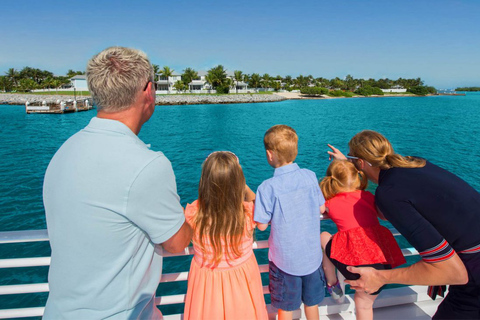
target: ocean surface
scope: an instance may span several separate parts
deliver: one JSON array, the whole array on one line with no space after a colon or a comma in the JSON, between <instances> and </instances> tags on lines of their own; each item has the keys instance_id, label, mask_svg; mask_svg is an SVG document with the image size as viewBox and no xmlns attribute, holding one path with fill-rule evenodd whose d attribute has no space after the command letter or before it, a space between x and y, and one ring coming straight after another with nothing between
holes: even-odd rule
<instances>
[{"instance_id":1,"label":"ocean surface","mask_svg":"<svg viewBox=\"0 0 480 320\"><path fill-rule=\"evenodd\" d=\"M285 101L272 103L211 105L158 106L150 121L146 123L139 135L144 142L150 144L152 149L162 151L171 161L176 175L178 190L183 206L196 199L202 161L214 150L230 150L238 155L249 186L255 190L262 181L272 176L273 170L266 162L262 136L268 128L276 124L287 124L295 129L299 137L299 153L296 161L300 166L313 170L319 178L323 176L329 163L327 142L344 152L348 152L348 142L353 135L366 128L382 132L392 143L397 153L424 157L456 174L480 191L480 93L469 93L465 96L399 97ZM95 111L59 115L26 114L23 106L0 106L0 231L46 229L42 197L42 186L44 173L52 156L65 140L88 124ZM47 282L48 266L38 268L0 269L0 285L40 282ZM49 256L50 246L46 243L35 243L0 245L0 259L11 258ZM0 309L43 306L48 296L44 292L39 294L0 296ZM164 272L171 270L188 271L190 258L171 258L164 264ZM161 284L159 290L163 294L175 294L186 291L186 283ZM335 228L330 221L324 221L321 228L335 233ZM266 263L266 250L257 254L260 263ZM256 239L267 239L268 232L257 232ZM161 307L166 315L174 309ZM401 247L409 247L408 243L402 239ZM367 190L374 192L375 187L372 183Z\"/></svg>"}]
</instances>

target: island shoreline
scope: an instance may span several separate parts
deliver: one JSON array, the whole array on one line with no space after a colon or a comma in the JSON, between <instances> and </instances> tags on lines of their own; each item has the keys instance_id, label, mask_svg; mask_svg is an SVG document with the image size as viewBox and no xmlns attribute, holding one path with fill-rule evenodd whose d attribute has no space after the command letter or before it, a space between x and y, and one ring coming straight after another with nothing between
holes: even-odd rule
<instances>
[{"instance_id":1,"label":"island shoreline","mask_svg":"<svg viewBox=\"0 0 480 320\"><path fill-rule=\"evenodd\" d=\"M165 105L187 105L210 104L227 104L250 103L255 103L276 102L288 100L318 100L344 98L347 97L331 97L326 95L318 96L307 96L299 93L291 92L281 92L269 94L242 94L220 95L157 95L156 100L156 105L160 106ZM32 103L51 102L72 100L75 98L70 95L46 95L24 94L16 94L0 93L0 105L24 105L28 101L31 105ZM370 97L419 97L419 96L408 94L387 94L376 96L367 96ZM84 96L77 96L77 99L92 98L86 95ZM350 98L368 98L364 96L354 96Z\"/></svg>"}]
</instances>

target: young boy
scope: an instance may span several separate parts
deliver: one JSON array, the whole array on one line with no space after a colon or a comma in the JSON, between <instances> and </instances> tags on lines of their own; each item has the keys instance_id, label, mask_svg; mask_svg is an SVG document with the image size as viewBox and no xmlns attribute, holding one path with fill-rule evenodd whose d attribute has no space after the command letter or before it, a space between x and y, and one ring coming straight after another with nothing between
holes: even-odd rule
<instances>
[{"instance_id":1,"label":"young boy","mask_svg":"<svg viewBox=\"0 0 480 320\"><path fill-rule=\"evenodd\" d=\"M325 200L319 187L317 178L314 172L301 168L293 162L297 155L298 136L293 128L285 125L276 125L269 129L264 136L264 142L268 164L275 168L273 177L265 181L258 187L255 204L254 220L258 223L257 227L263 231L271 224L269 243L269 285L272 306L279 309L278 313L279 319L292 319L292 312L300 307L303 300L307 319L319 319L318 304L323 300L325 287L323 271L321 267L322 259L322 253L320 243L320 209L324 204Z\"/></svg>"}]
</instances>

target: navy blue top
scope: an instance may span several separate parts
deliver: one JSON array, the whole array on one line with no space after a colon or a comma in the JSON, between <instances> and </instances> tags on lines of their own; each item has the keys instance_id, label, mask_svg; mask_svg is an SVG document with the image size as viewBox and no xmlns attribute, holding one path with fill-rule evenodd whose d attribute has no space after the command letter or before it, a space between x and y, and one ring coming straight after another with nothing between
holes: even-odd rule
<instances>
[{"instance_id":1,"label":"navy blue top","mask_svg":"<svg viewBox=\"0 0 480 320\"><path fill-rule=\"evenodd\" d=\"M380 171L378 187L375 196L377 206L384 215L391 223L417 250L425 262L436 262L445 260L451 257L454 251L458 253L467 254L480 252L480 193L464 181L455 175L427 161L425 166L421 168L393 168Z\"/></svg>"}]
</instances>

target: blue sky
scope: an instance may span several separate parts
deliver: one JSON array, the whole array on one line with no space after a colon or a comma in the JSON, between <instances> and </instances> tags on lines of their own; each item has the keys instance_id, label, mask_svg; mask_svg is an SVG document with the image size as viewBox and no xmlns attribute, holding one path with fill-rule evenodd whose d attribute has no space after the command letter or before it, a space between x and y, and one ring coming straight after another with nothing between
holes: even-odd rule
<instances>
[{"instance_id":1,"label":"blue sky","mask_svg":"<svg viewBox=\"0 0 480 320\"><path fill-rule=\"evenodd\" d=\"M146 52L154 64L170 67L181 73L187 66L199 70L207 70L220 63L230 70L240 70L244 72L286 76L310 75L327 78L344 77L349 74L356 78L422 78L426 84L441 88L460 86L480 86L480 0L415 0L393 1L387 0L283 1L217 1L213 0L191 1L185 0L105 1L1 0L0 20L4 27L0 35L0 75L12 67L19 69L28 66L48 70L62 76L68 69L83 70L89 58L103 49L113 45L136 47Z\"/></svg>"}]
</instances>

